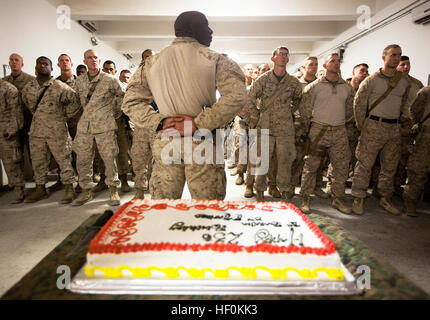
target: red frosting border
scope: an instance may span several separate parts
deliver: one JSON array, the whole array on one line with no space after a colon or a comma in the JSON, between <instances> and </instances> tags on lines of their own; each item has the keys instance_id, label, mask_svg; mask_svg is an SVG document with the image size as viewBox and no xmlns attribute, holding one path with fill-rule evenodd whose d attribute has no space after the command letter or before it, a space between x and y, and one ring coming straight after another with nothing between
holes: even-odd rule
<instances>
[{"instance_id":1,"label":"red frosting border","mask_svg":"<svg viewBox=\"0 0 430 320\"><path fill-rule=\"evenodd\" d=\"M308 254L323 255L333 254L336 250L335 244L326 236L312 220L301 212L297 207L290 203L280 202L266 202L260 203L254 202L207 200L192 200L132 200L124 204L102 228L96 236L91 242L89 248L89 254L101 254L112 253L117 254L124 253L148 251L163 251L167 250L178 251L195 251L208 250L220 252L263 252L272 254L281 253L298 253L304 255ZM264 243L252 246L245 246L234 244L219 243L203 244L187 244L163 242L157 243L129 244L125 245L120 243L127 241L129 235L134 234L137 230L133 228L136 221L143 219L142 211L148 211L153 209L160 210L165 210L168 206L180 210L186 211L194 207L200 210L204 210L208 208L221 211L232 210L241 210L245 209L252 210L256 208L263 211L283 210L288 209L292 210L300 216L304 222L315 234L321 241L325 248L317 248L291 245L287 246L281 246ZM120 229L111 232L113 225L134 202L143 203L139 207L139 212L132 211L127 212L121 220ZM109 233L114 233L114 244L103 244L102 240ZM178 202L174 207L165 202L173 202ZM190 206L184 202L194 202L195 204ZM149 203L157 203L150 205Z\"/></svg>"}]
</instances>

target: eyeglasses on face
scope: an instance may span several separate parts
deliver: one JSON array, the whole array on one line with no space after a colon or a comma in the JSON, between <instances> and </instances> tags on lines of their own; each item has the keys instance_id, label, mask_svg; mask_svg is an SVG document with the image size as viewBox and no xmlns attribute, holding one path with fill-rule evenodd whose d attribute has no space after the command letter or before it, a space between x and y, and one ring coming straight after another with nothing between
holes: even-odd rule
<instances>
[{"instance_id":1,"label":"eyeglasses on face","mask_svg":"<svg viewBox=\"0 0 430 320\"><path fill-rule=\"evenodd\" d=\"M280 52L276 55L281 56L289 57L290 54L288 53L282 52Z\"/></svg>"}]
</instances>

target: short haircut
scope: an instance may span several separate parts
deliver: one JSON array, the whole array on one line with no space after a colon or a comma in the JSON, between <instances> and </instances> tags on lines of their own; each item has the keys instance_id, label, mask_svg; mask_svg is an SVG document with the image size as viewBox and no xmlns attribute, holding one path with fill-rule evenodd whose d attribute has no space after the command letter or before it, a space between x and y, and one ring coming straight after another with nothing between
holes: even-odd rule
<instances>
[{"instance_id":1,"label":"short haircut","mask_svg":"<svg viewBox=\"0 0 430 320\"><path fill-rule=\"evenodd\" d=\"M384 48L383 52L383 56L385 56L391 48L392 49L398 48L402 49L401 48L399 45L395 44L392 44L388 45L388 46Z\"/></svg>"},{"instance_id":2,"label":"short haircut","mask_svg":"<svg viewBox=\"0 0 430 320\"><path fill-rule=\"evenodd\" d=\"M142 54L142 59L144 59L144 56L145 52L151 51L152 53L152 49L147 49L143 51Z\"/></svg>"},{"instance_id":3,"label":"short haircut","mask_svg":"<svg viewBox=\"0 0 430 320\"><path fill-rule=\"evenodd\" d=\"M308 56L303 60L305 61L313 59L318 61L318 58L315 56Z\"/></svg>"},{"instance_id":4,"label":"short haircut","mask_svg":"<svg viewBox=\"0 0 430 320\"><path fill-rule=\"evenodd\" d=\"M107 64L113 64L116 70L116 66L114 62L110 60L106 60L103 64L103 66Z\"/></svg>"},{"instance_id":5,"label":"short haircut","mask_svg":"<svg viewBox=\"0 0 430 320\"><path fill-rule=\"evenodd\" d=\"M365 63L359 63L361 64L356 64L358 65L354 66L353 70L354 70L362 66L367 67L365 68L369 69L369 66Z\"/></svg>"},{"instance_id":6,"label":"short haircut","mask_svg":"<svg viewBox=\"0 0 430 320\"><path fill-rule=\"evenodd\" d=\"M52 62L48 57L44 56L41 56L36 59L36 64L40 61L38 60L44 59L48 60L51 67L52 69Z\"/></svg>"},{"instance_id":7,"label":"short haircut","mask_svg":"<svg viewBox=\"0 0 430 320\"><path fill-rule=\"evenodd\" d=\"M122 69L124 70L121 70L120 74L125 73L131 73L131 71L127 69Z\"/></svg>"},{"instance_id":8,"label":"short haircut","mask_svg":"<svg viewBox=\"0 0 430 320\"><path fill-rule=\"evenodd\" d=\"M329 57L336 55L336 56L340 57L339 53L335 52L333 52L329 54L325 57L324 62L325 63L327 62Z\"/></svg>"},{"instance_id":9,"label":"short haircut","mask_svg":"<svg viewBox=\"0 0 430 320\"><path fill-rule=\"evenodd\" d=\"M62 53L64 54L60 54L60 56L58 58L58 63L60 59L62 56L67 56L71 62L72 60L69 55Z\"/></svg>"},{"instance_id":10,"label":"short haircut","mask_svg":"<svg viewBox=\"0 0 430 320\"><path fill-rule=\"evenodd\" d=\"M272 53L272 57L274 57L281 49L284 50L288 51L289 54L289 49L287 47L283 46L280 46L275 49L274 50Z\"/></svg>"},{"instance_id":11,"label":"short haircut","mask_svg":"<svg viewBox=\"0 0 430 320\"><path fill-rule=\"evenodd\" d=\"M410 60L408 56L401 56L400 62L401 61L403 61Z\"/></svg>"},{"instance_id":12,"label":"short haircut","mask_svg":"<svg viewBox=\"0 0 430 320\"><path fill-rule=\"evenodd\" d=\"M81 64L77 66L76 69L82 69L82 68L86 70L87 70L87 67L85 65Z\"/></svg>"}]
</instances>

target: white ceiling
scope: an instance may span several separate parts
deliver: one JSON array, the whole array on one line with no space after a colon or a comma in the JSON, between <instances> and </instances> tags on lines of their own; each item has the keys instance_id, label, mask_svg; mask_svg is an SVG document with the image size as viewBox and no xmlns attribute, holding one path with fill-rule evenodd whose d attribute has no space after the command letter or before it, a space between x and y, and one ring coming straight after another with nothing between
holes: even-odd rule
<instances>
[{"instance_id":1,"label":"white ceiling","mask_svg":"<svg viewBox=\"0 0 430 320\"><path fill-rule=\"evenodd\" d=\"M364 5L369 7L373 15L390 4L389 0L237 0L107 0L47 0L56 6L64 4L71 8L71 18L76 21L80 20L93 22L97 29L95 36L123 54L130 54L133 64L139 64L142 51L148 48L158 52L171 43L174 38L174 20L183 11L196 10L205 14L214 33L211 48L219 52L228 54L241 65L248 63L257 64L269 62L273 49L280 45L286 45L290 50L290 65L300 61L316 47L330 41L355 24L361 12L357 12L358 7Z\"/></svg>"}]
</instances>

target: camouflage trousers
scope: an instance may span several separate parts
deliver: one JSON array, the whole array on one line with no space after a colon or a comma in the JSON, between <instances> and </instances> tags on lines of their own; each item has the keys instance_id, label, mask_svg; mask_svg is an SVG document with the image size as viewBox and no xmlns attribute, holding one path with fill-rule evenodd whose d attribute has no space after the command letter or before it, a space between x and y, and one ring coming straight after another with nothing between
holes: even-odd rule
<instances>
[{"instance_id":1,"label":"camouflage trousers","mask_svg":"<svg viewBox=\"0 0 430 320\"><path fill-rule=\"evenodd\" d=\"M95 152L95 146L97 146L105 167L106 184L110 186L120 186L120 181L118 178L118 173L116 159L118 153L118 149L116 133L115 131L110 131L98 134L82 133L78 132L73 143L73 149L77 155L77 167L79 178L79 185L84 189L88 189L93 187L93 164Z\"/></svg>"},{"instance_id":2,"label":"camouflage trousers","mask_svg":"<svg viewBox=\"0 0 430 320\"><path fill-rule=\"evenodd\" d=\"M267 182L268 186L274 187L277 186L277 182L276 177L277 179L278 164L276 152L276 147L275 145L275 149L270 158L269 163L269 170L267 176Z\"/></svg>"},{"instance_id":3,"label":"camouflage trousers","mask_svg":"<svg viewBox=\"0 0 430 320\"><path fill-rule=\"evenodd\" d=\"M293 162L296 157L296 154L294 142L294 135L277 137L269 135L269 171L263 174L259 174L257 167L255 178L255 187L256 191L265 191L267 188L267 176L269 172L272 172L271 181L275 180L273 176L276 171L276 184L280 192L286 191L290 191L293 187L291 183L291 167ZM276 152L277 165L275 165L272 158ZM272 159L272 168L270 168L270 159ZM260 156L264 156L264 150ZM273 185L272 181L271 185Z\"/></svg>"},{"instance_id":4,"label":"camouflage trousers","mask_svg":"<svg viewBox=\"0 0 430 320\"><path fill-rule=\"evenodd\" d=\"M158 132L154 138L152 155L154 160L153 169L150 183L152 199L180 199L182 195L184 186L186 181L192 198L203 200L224 200L226 192L226 179L223 154L221 145L219 148L220 154L216 160L217 156L215 141L209 139L196 141L190 137L178 137L162 138L162 133ZM196 159L196 155L199 155L199 160Z\"/></svg>"},{"instance_id":5,"label":"camouflage trousers","mask_svg":"<svg viewBox=\"0 0 430 320\"><path fill-rule=\"evenodd\" d=\"M117 162L118 174L121 175L127 174L131 171L131 167L129 161L130 157L129 154L131 147L130 134L130 130L126 126L125 120L121 117L116 119L118 127L116 134L117 137L118 153L116 161ZM95 169L97 173L105 174L105 166L99 151L97 147L96 148L94 161L96 169Z\"/></svg>"},{"instance_id":6,"label":"camouflage trousers","mask_svg":"<svg viewBox=\"0 0 430 320\"><path fill-rule=\"evenodd\" d=\"M311 143L311 149L309 154L305 156L304 165L302 176L301 189L301 195L309 195L313 193L316 183L318 169L321 167L322 159L327 153L333 167L332 188L333 197L337 198L341 198L345 196L345 183L348 177L348 170L350 158L350 153L347 135L345 126L328 127L328 129L315 145L314 144L315 139L320 133L324 126L313 122L311 128L309 135Z\"/></svg>"},{"instance_id":7,"label":"camouflage trousers","mask_svg":"<svg viewBox=\"0 0 430 320\"><path fill-rule=\"evenodd\" d=\"M394 179L394 183L395 187L400 188L401 185L405 184L407 176L406 166L411 152L411 147L409 144L412 138L412 133L411 129L412 125L410 121L406 121L408 122L402 124L400 129L401 137L401 155L399 161Z\"/></svg>"},{"instance_id":8,"label":"camouflage trousers","mask_svg":"<svg viewBox=\"0 0 430 320\"><path fill-rule=\"evenodd\" d=\"M248 142L247 126L243 124L240 124L241 118L236 115L232 129L228 138L228 148L232 148L233 151L228 160L229 163L235 163L237 166L237 173L245 173L247 169L247 161L240 161L244 157L243 154L248 152L247 148Z\"/></svg>"},{"instance_id":9,"label":"camouflage trousers","mask_svg":"<svg viewBox=\"0 0 430 320\"><path fill-rule=\"evenodd\" d=\"M305 143L301 140L301 136L306 134L307 132L305 125L300 121L296 120L294 123L295 131L295 138L296 158L292 165L292 171L291 175L292 175L291 181L294 186L300 186L301 177L303 169L304 164L305 150Z\"/></svg>"},{"instance_id":10,"label":"camouflage trousers","mask_svg":"<svg viewBox=\"0 0 430 320\"><path fill-rule=\"evenodd\" d=\"M24 176L22 168L23 162L22 148L19 143L19 136L15 136L8 140L0 139L0 158L2 161L8 178L8 182L9 186L13 187L18 186L24 186Z\"/></svg>"},{"instance_id":11,"label":"camouflage trousers","mask_svg":"<svg viewBox=\"0 0 430 320\"><path fill-rule=\"evenodd\" d=\"M403 197L405 200L416 201L419 199L422 192L427 181L430 170L430 128L424 127L416 139L416 143L410 156L407 163L407 171L408 181L406 185L403 193Z\"/></svg>"},{"instance_id":12,"label":"camouflage trousers","mask_svg":"<svg viewBox=\"0 0 430 320\"><path fill-rule=\"evenodd\" d=\"M352 188L351 193L354 197L365 198L372 171L372 168L379 152L381 167L378 180L377 188L379 193L384 197L391 198L394 188L393 180L395 175L401 151L401 146L399 124L392 124L366 119L363 126L356 151L357 162L355 167L354 174L352 181Z\"/></svg>"},{"instance_id":13,"label":"camouflage trousers","mask_svg":"<svg viewBox=\"0 0 430 320\"><path fill-rule=\"evenodd\" d=\"M133 134L133 140L131 150L132 165L135 176L135 188L145 189L146 184L149 184L150 179L152 171L152 151L153 135L151 131L145 128L136 127Z\"/></svg>"},{"instance_id":14,"label":"camouflage trousers","mask_svg":"<svg viewBox=\"0 0 430 320\"><path fill-rule=\"evenodd\" d=\"M60 177L63 184L70 184L75 182L75 173L71 161L72 157L71 140L70 136L57 137L43 138L30 136L29 140L32 163L34 174L34 179L36 184L46 184L48 181L48 176L51 153L60 168Z\"/></svg>"},{"instance_id":15,"label":"camouflage trousers","mask_svg":"<svg viewBox=\"0 0 430 320\"><path fill-rule=\"evenodd\" d=\"M355 166L357 160L355 155L355 151L358 143L358 138L360 134L357 128L353 124L349 123L347 125L346 123L346 128L348 139L350 150L351 155L349 167L351 171L352 170L356 167ZM331 162L328 167L327 178L331 180L332 178L333 172L333 168L331 164Z\"/></svg>"}]
</instances>

